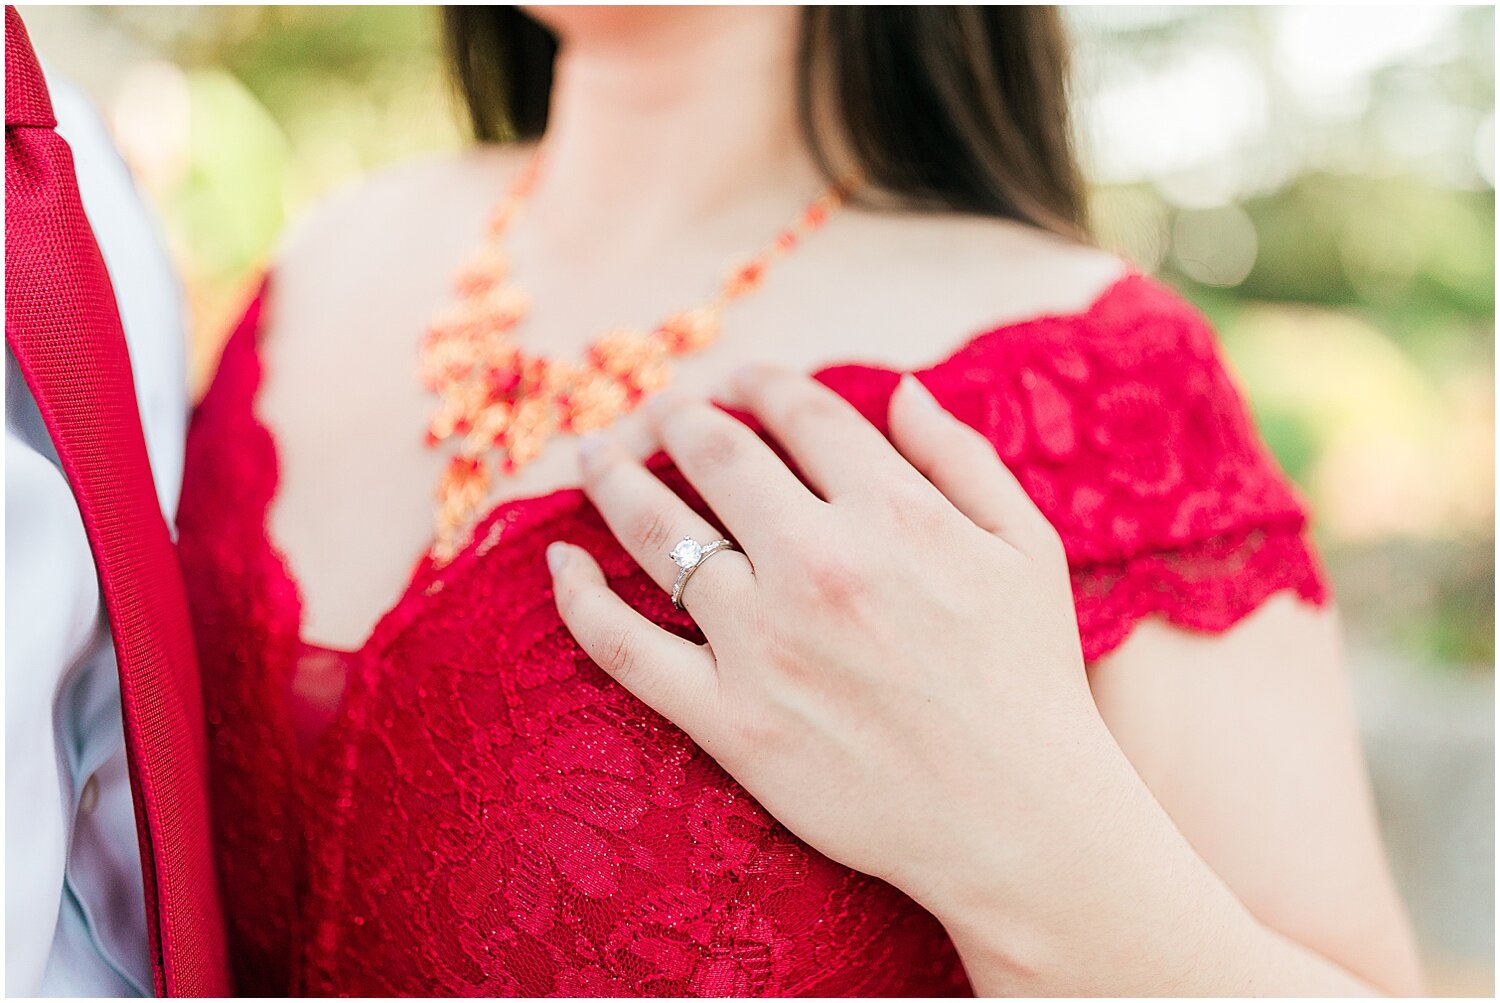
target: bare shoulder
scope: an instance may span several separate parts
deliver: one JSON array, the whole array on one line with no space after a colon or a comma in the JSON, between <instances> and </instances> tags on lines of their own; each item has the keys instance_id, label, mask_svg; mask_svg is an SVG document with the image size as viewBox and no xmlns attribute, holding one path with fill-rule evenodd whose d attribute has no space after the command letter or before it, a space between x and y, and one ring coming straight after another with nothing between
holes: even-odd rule
<instances>
[{"instance_id":1,"label":"bare shoulder","mask_svg":"<svg viewBox=\"0 0 1500 1003\"><path fill-rule=\"evenodd\" d=\"M529 147L488 145L409 160L375 170L333 191L304 211L288 229L273 257L278 300L303 298L298 293L315 286L320 300L362 288L368 296L371 277L395 267L408 276L415 267L419 278L424 260L446 257L450 248L470 247L481 233L487 208L529 156Z\"/></svg>"},{"instance_id":2,"label":"bare shoulder","mask_svg":"<svg viewBox=\"0 0 1500 1003\"><path fill-rule=\"evenodd\" d=\"M1012 304L1017 316L1073 312L1087 307L1128 269L1126 263L1116 255L1097 247L1035 227L1009 220L974 215L946 214L899 217L891 222L892 253L902 255L908 263L923 263L916 274L945 283L954 294L972 296L977 306L992 303L1004 312L1004 304Z\"/></svg>"},{"instance_id":3,"label":"bare shoulder","mask_svg":"<svg viewBox=\"0 0 1500 1003\"><path fill-rule=\"evenodd\" d=\"M880 359L895 366L916 367L933 363L977 334L1008 324L1041 316L1082 312L1127 272L1128 266L1120 257L1096 247L1013 221L967 214L852 209L824 231L805 253L819 256L826 267L799 272L788 281L806 281L798 297L815 330L842 329L859 331L859 357Z\"/></svg>"},{"instance_id":4,"label":"bare shoulder","mask_svg":"<svg viewBox=\"0 0 1500 1003\"><path fill-rule=\"evenodd\" d=\"M273 263L261 344L269 375L259 401L263 416L272 426L316 428L319 434L297 436L297 447L308 453L320 444L329 450L349 448L327 417L336 413L369 424L379 414L397 414L419 428L426 403L408 362L433 310L449 293L450 277L482 235L490 208L526 154L514 148L480 147L399 164L368 174L310 207L287 233Z\"/></svg>"},{"instance_id":5,"label":"bare shoulder","mask_svg":"<svg viewBox=\"0 0 1500 1003\"><path fill-rule=\"evenodd\" d=\"M481 196L481 204L492 203L497 187L522 167L529 155L530 146L476 145L465 149L419 157L384 166L343 184L311 205L289 227L278 250L277 259L289 263L333 249L353 249L361 245L360 231L382 230L405 217L431 215L453 207L467 193ZM434 227L441 226L440 220L432 220Z\"/></svg>"}]
</instances>

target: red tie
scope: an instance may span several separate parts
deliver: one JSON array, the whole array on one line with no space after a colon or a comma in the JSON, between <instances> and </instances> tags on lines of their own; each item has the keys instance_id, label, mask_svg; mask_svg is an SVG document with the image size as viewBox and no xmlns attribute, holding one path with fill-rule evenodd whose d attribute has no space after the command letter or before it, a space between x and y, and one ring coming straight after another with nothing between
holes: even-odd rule
<instances>
[{"instance_id":1,"label":"red tie","mask_svg":"<svg viewBox=\"0 0 1500 1003\"><path fill-rule=\"evenodd\" d=\"M221 996L231 992L209 832L206 745L198 673L180 570L153 484L133 387L132 372L110 281L79 199L70 149L57 133L46 86L23 24L13 7L5 6L5 323L7 343L39 408L83 516L117 653L125 737L145 881L147 928L158 995Z\"/></svg>"}]
</instances>

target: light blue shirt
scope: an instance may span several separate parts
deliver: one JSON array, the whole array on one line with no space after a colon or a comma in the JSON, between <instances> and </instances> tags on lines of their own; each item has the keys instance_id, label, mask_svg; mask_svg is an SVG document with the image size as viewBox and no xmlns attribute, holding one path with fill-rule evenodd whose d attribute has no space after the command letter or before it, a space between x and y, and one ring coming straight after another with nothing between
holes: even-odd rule
<instances>
[{"instance_id":1,"label":"light blue shirt","mask_svg":"<svg viewBox=\"0 0 1500 1003\"><path fill-rule=\"evenodd\" d=\"M6 544L6 989L8 995L95 996L147 995L152 989L139 845L124 752L117 666L93 560L79 512L33 398L6 352ZM129 348L146 443L164 515L173 524L181 481L187 411L183 314L180 292L152 221L97 116L77 91L48 73L58 132L72 147L82 200L113 283Z\"/></svg>"}]
</instances>

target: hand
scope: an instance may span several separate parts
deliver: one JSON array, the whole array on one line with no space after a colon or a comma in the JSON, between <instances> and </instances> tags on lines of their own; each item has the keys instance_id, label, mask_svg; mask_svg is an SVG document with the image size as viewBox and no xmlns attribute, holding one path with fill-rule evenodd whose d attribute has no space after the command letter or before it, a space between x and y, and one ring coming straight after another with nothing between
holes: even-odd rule
<instances>
[{"instance_id":1,"label":"hand","mask_svg":"<svg viewBox=\"0 0 1500 1003\"><path fill-rule=\"evenodd\" d=\"M995 859L997 844L1016 865L1058 853L1062 836L1040 813L1077 780L1082 760L1108 739L1086 683L1064 553L1056 535L983 437L944 412L914 378L906 378L891 402L890 425L895 447L846 402L816 381L773 370L754 370L737 383L742 403L785 448L809 481L805 486L750 428L704 401L668 401L655 408L653 424L664 448L742 549L709 558L690 581L683 600L709 642L695 645L647 621L611 592L592 557L575 547L556 543L550 552L560 615L584 649L627 688L681 727L791 830L831 858L896 884L940 915L983 890L975 867ZM584 488L624 547L663 589L670 589L678 571L667 552L685 535L706 543L722 536L619 446L602 440L585 448Z\"/></svg>"},{"instance_id":2,"label":"hand","mask_svg":"<svg viewBox=\"0 0 1500 1003\"><path fill-rule=\"evenodd\" d=\"M708 641L700 646L652 624L612 593L590 555L561 542L548 549L560 615L584 649L627 688L682 728L788 828L829 857L898 886L946 924L981 995L1107 995L1350 994L1369 988L1314 953L1259 924L1182 837L1110 736L1087 688L1063 547L986 440L944 412L914 378L905 377L890 404L891 444L842 399L815 381L763 368L739 380L740 401L782 445L808 481L805 486L747 426L703 401L666 401L652 419L662 446L743 550L711 557L690 581L684 602ZM706 543L722 535L622 449L602 440L585 451L584 488L622 544L664 590L677 576L667 551L685 535Z\"/></svg>"}]
</instances>

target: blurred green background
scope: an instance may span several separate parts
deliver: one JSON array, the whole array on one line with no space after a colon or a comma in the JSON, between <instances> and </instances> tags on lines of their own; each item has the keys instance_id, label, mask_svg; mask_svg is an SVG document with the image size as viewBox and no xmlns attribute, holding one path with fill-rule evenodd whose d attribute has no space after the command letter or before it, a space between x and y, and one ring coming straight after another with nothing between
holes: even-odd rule
<instances>
[{"instance_id":1,"label":"blurred green background","mask_svg":"<svg viewBox=\"0 0 1500 1003\"><path fill-rule=\"evenodd\" d=\"M1079 145L1093 186L1098 239L1179 287L1214 319L1274 452L1306 493L1347 620L1368 750L1392 854L1427 950L1436 991L1491 993L1494 982L1494 9L1433 7L1070 7L1075 39ZM435 9L424 7L21 7L42 57L94 96L160 219L183 276L192 322L193 375L201 384L257 270L272 256L279 233L313 199L388 161L454 147L466 140L441 64Z\"/></svg>"}]
</instances>

